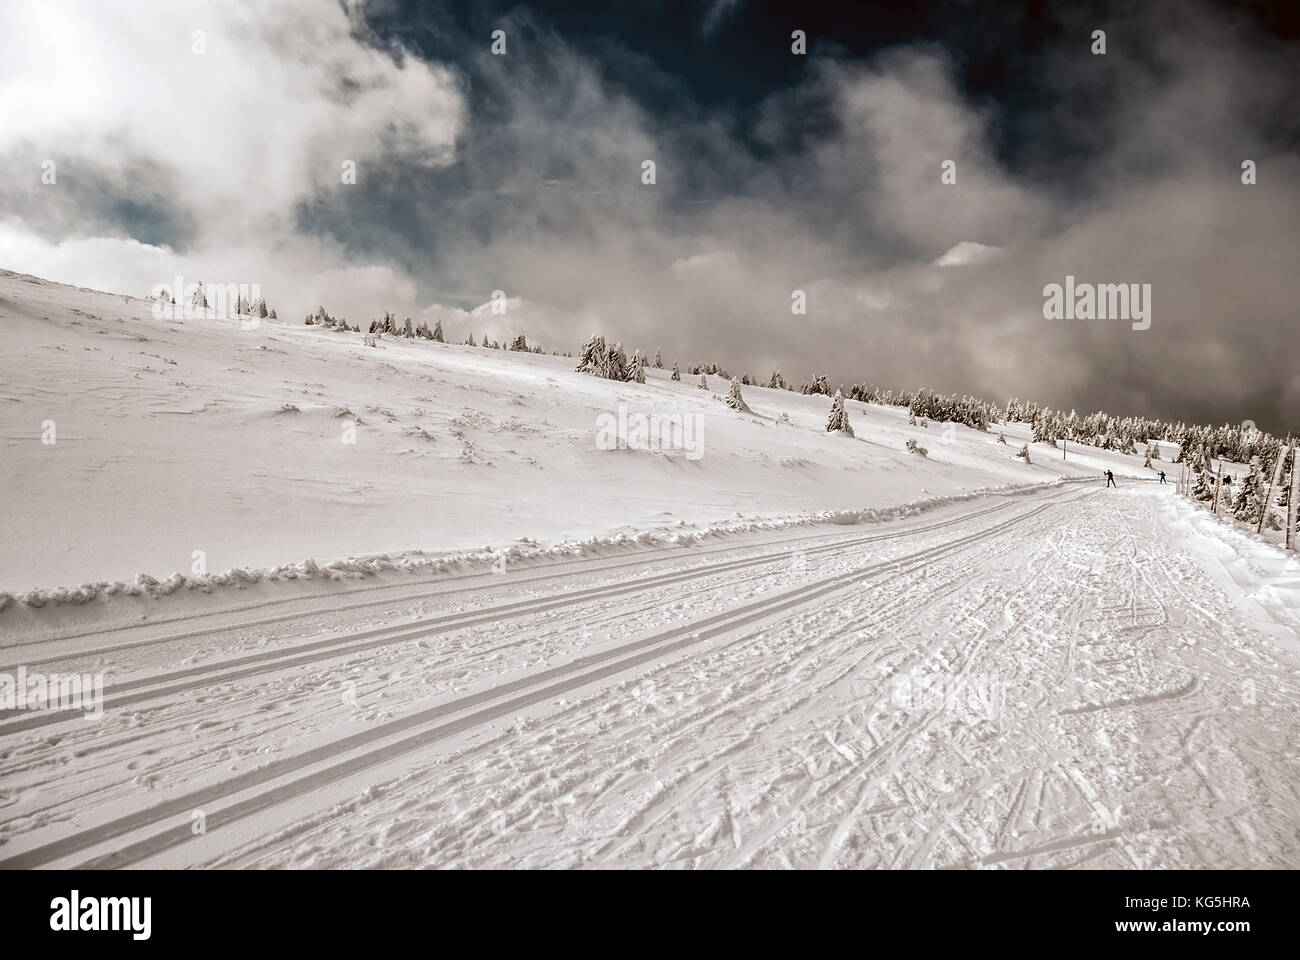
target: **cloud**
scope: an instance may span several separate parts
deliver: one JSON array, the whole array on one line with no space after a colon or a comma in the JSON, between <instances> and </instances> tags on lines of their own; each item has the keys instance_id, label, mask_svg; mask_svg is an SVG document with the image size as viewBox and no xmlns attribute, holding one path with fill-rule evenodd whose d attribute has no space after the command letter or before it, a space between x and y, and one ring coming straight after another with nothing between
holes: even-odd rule
<instances>
[{"instance_id":1,"label":"cloud","mask_svg":"<svg viewBox=\"0 0 1300 960\"><path fill-rule=\"evenodd\" d=\"M716 34L725 20L734 14L744 0L709 0L707 11L701 25L701 36L708 38Z\"/></svg>"},{"instance_id":2,"label":"cloud","mask_svg":"<svg viewBox=\"0 0 1300 960\"><path fill-rule=\"evenodd\" d=\"M455 340L493 319L496 339L522 332L545 347L574 350L592 329L681 363L710 360L763 377L778 364L788 376L940 389L1145 415L1297 425L1294 230L1300 209L1292 44L1257 35L1246 24L1190 3L1110 15L1108 55L1088 54L1089 26L1067 8L1033 69L1038 109L1020 113L964 89L963 67L939 44L897 46L863 59L810 56L799 81L741 116L695 101L678 81L613 39L581 46L521 8L498 20L512 39L507 58L436 18L421 24L446 64L372 33L374 11L317 0L241 5L187 2L142 14L130 3L41 4L20 2L0 6L0 157L31 180L1 187L0 258L8 268L135 292L169 258L199 278L262 281L272 302L364 319L388 310L441 318ZM1041 289L1069 274L1095 282L1152 283L1153 327L1137 333L1126 322L1044 321ZM631 56L655 97L639 100L605 68ZM518 306L504 316L467 314L499 288ZM58 188L39 185L40 159L60 156ZM337 184L341 159L358 160L357 187ZM190 54L192 29L207 29L208 54ZM1257 161L1259 184L1240 184L1243 159ZM790 314L792 290L807 293L808 316ZM641 183L643 161L656 162L656 184ZM945 160L955 163L956 184L940 182Z\"/></svg>"},{"instance_id":3,"label":"cloud","mask_svg":"<svg viewBox=\"0 0 1300 960\"><path fill-rule=\"evenodd\" d=\"M962 266L979 263L985 263L997 257L1003 250L998 247L985 245L971 241L961 241L948 250L932 263L937 266Z\"/></svg>"},{"instance_id":4,"label":"cloud","mask_svg":"<svg viewBox=\"0 0 1300 960\"><path fill-rule=\"evenodd\" d=\"M360 181L389 165L435 168L454 161L456 139L464 126L464 103L454 74L400 49L381 49L367 40L357 15L333 0L249 0L238 5L212 0L170 0L165 4L142 4L125 0L11 0L0 9L0 154L8 168L25 173L0 188L8 261L73 279L116 269L138 294L182 265L192 265L200 277L273 285L310 284L318 274L327 290L335 275L359 267L339 245L301 234L295 227L302 206L339 201L344 161L356 163ZM152 245L132 242L143 221L154 220L158 236ZM56 184L41 183L43 161L55 161ZM264 276L268 264L295 271L292 278Z\"/></svg>"}]
</instances>

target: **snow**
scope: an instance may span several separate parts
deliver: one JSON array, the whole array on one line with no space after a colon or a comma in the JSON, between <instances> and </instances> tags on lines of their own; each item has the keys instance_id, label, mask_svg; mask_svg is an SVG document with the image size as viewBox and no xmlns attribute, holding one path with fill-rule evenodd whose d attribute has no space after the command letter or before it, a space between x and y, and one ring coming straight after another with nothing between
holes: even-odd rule
<instances>
[{"instance_id":1,"label":"snow","mask_svg":"<svg viewBox=\"0 0 1300 960\"><path fill-rule=\"evenodd\" d=\"M1 273L0 348L6 378L0 388L0 489L7 529L0 561L0 589L16 596L88 584L96 597L114 583L195 575L195 551L202 551L205 572L276 569L313 560L322 567L352 558L505 549L523 536L543 544L667 531L737 519L782 519L814 512L880 509L1012 483L1047 482L1063 476L1095 476L1106 468L1147 477L1138 460L1093 450L1073 452L1065 462L1038 451L1029 467L1010 456L1029 435L1025 426L1006 427L1011 451L965 426L909 428L905 409L845 402L858 439L829 443L824 430L831 399L753 386L744 391L752 415L726 409L724 379L707 392L648 367L646 384L613 383L573 372L575 359L385 338L366 348L361 334L340 333L282 318L245 331L236 319L157 320L149 302ZM623 405L634 411L702 417L705 454L596 449L598 421ZM930 464L919 474L904 447L911 438L930 449ZM55 444L41 443L45 422L55 424ZM343 443L346 422L355 422L355 444ZM471 330L448 330L449 339L464 339ZM577 343L545 346L577 352Z\"/></svg>"},{"instance_id":2,"label":"snow","mask_svg":"<svg viewBox=\"0 0 1300 960\"><path fill-rule=\"evenodd\" d=\"M1241 868L1299 866L1300 566L1276 546L1156 483L1137 455L1031 444L1032 465L1015 459L1028 428L908 427L906 410L845 402L856 438L825 433L830 398L746 387L750 415L655 368L641 386L574 374L572 359L383 338L379 342L284 321L242 331L236 320L155 321L146 302L8 275L0 277L5 541L0 554L0 674L86 675L104 682L101 712L0 709L0 866L465 867ZM619 407L703 417L704 456L596 447L597 419ZM355 446L339 440L346 419L359 420ZM44 420L56 422L57 443L41 444ZM192 569L192 550L206 551L207 572Z\"/></svg>"}]
</instances>

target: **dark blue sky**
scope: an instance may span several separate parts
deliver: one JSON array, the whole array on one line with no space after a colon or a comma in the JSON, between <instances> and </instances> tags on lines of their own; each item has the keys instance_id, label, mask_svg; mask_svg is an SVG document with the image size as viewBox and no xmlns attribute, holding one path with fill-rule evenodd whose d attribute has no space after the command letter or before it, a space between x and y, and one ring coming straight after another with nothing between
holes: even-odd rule
<instances>
[{"instance_id":1,"label":"dark blue sky","mask_svg":"<svg viewBox=\"0 0 1300 960\"><path fill-rule=\"evenodd\" d=\"M371 5L368 21L379 36L399 40L434 59L458 65L474 84L474 59L463 54L498 27L522 19L552 29L597 66L608 83L630 94L650 112L707 111L730 115L743 137L757 104L805 79L809 58L790 57L789 34L796 28L806 31L812 56L865 61L894 46L931 44L942 49L954 65L956 78L964 94L997 106L999 159L1013 168L1033 169L1037 139L1068 133L1052 121L1066 97L1075 109L1105 108L1106 88L1092 83L1063 86L1043 81L1053 72L1049 65L1095 27L1111 27L1116 4L1102 0L1008 3L967 0L867 3L856 0L795 2L770 0L644 0L640 2L504 2L497 0L382 0ZM1300 36L1300 3L1271 0L1235 0L1212 4L1234 18L1280 40ZM511 38L511 52L527 58L532 46L545 43L545 36L529 28ZM1149 62L1138 37L1112 37L1132 59ZM1083 138L1058 143L1061 155L1089 151L1097 145ZM810 133L825 129L825 117L808 116ZM491 104L480 101L474 105L486 116Z\"/></svg>"}]
</instances>

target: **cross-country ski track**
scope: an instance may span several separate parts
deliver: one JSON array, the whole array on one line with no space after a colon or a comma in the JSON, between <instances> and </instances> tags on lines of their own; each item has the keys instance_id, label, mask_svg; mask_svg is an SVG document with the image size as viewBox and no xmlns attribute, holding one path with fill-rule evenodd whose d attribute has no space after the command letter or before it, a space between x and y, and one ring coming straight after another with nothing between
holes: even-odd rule
<instances>
[{"instance_id":1,"label":"cross-country ski track","mask_svg":"<svg viewBox=\"0 0 1300 960\"><path fill-rule=\"evenodd\" d=\"M1167 490L1143 483L1107 491L1092 482L959 502L908 519L855 527L800 527L719 546L671 549L487 575L358 603L354 595L323 600L309 616L246 610L240 623L181 623L147 638L102 636L0 650L0 658L54 672L96 672L114 650L101 719L50 710L0 713L0 867L256 866L1111 867L1291 867L1300 863L1300 790L1296 773L1300 662L1168 529Z\"/></svg>"}]
</instances>

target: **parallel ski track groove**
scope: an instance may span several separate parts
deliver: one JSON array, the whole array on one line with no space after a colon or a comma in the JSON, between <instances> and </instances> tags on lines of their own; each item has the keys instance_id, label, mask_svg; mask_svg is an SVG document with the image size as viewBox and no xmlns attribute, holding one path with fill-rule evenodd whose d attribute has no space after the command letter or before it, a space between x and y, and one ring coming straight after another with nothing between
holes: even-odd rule
<instances>
[{"instance_id":1,"label":"parallel ski track groove","mask_svg":"<svg viewBox=\"0 0 1300 960\"><path fill-rule=\"evenodd\" d=\"M632 593L699 577L787 560L800 552L806 556L922 533L979 518L1016 504L1009 500L981 511L906 530L728 561L574 591L556 596L526 599L474 611L453 613L341 636L206 664L160 675L142 677L106 687L102 707L106 710L123 707L207 686L344 656L379 647L542 612L582 602ZM0 737L69 720L68 713L57 711L28 711L15 709L0 711Z\"/></svg>"},{"instance_id":2,"label":"parallel ski track groove","mask_svg":"<svg viewBox=\"0 0 1300 960\"><path fill-rule=\"evenodd\" d=\"M913 565L978 542L1063 503L1054 497L1034 509L968 535L900 558L872 564L856 571L816 581L695 622L655 634L396 719L212 785L58 839L0 861L0 869L39 867L181 815L184 822L79 864L81 868L102 869L127 866L193 838L189 816L193 810L209 807L234 793L252 789L437 720L479 707L475 712L423 730L245 798L231 806L206 812L207 833L307 792L560 695L690 647L885 572L898 572L900 565ZM984 515L991 509L933 526L939 526Z\"/></svg>"}]
</instances>

